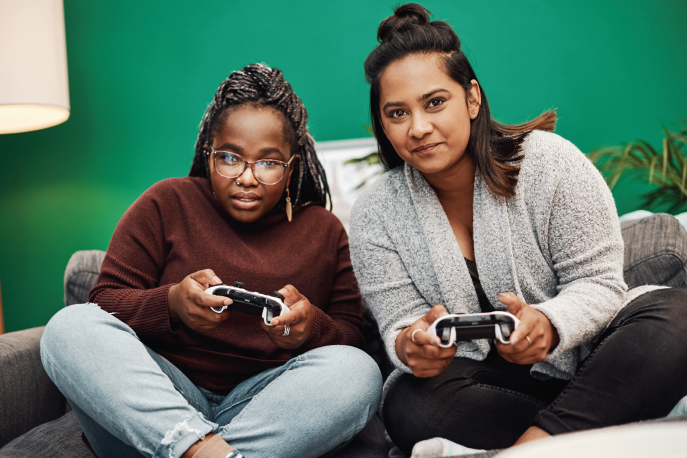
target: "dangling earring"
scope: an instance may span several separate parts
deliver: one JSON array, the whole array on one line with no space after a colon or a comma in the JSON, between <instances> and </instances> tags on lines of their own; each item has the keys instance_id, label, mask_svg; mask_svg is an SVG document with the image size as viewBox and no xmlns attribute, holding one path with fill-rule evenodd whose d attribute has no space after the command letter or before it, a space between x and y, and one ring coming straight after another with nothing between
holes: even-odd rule
<instances>
[{"instance_id":1,"label":"dangling earring","mask_svg":"<svg viewBox=\"0 0 687 458\"><path fill-rule=\"evenodd\" d=\"M288 221L291 222L292 220L292 206L290 196L290 192L287 186L286 208L286 213Z\"/></svg>"}]
</instances>

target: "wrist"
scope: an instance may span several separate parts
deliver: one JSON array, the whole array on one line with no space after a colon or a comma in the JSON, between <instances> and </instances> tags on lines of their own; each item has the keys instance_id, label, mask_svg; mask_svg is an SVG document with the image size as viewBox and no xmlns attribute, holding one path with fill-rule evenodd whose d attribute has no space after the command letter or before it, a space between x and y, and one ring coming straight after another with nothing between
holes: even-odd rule
<instances>
[{"instance_id":1,"label":"wrist","mask_svg":"<svg viewBox=\"0 0 687 458\"><path fill-rule=\"evenodd\" d=\"M168 292L167 303L169 315L172 321L178 321L180 320L173 306L175 302L174 299L176 296L176 290L179 284L176 284L171 286Z\"/></svg>"},{"instance_id":2,"label":"wrist","mask_svg":"<svg viewBox=\"0 0 687 458\"><path fill-rule=\"evenodd\" d=\"M406 327L399 333L396 339L395 344L395 349L397 356L404 364L408 365L406 352L405 351L406 342L408 330L410 328Z\"/></svg>"}]
</instances>

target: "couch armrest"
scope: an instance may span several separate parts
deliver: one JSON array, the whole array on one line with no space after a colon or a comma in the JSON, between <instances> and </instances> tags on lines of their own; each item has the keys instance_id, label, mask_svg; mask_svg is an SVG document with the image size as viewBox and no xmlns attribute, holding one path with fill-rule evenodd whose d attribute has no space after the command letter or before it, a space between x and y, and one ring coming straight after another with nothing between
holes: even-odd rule
<instances>
[{"instance_id":1,"label":"couch armrest","mask_svg":"<svg viewBox=\"0 0 687 458\"><path fill-rule=\"evenodd\" d=\"M45 327L40 327L0 335L0 448L13 439L39 425L64 415L66 400L49 378L43 368L40 357L40 340Z\"/></svg>"}]
</instances>

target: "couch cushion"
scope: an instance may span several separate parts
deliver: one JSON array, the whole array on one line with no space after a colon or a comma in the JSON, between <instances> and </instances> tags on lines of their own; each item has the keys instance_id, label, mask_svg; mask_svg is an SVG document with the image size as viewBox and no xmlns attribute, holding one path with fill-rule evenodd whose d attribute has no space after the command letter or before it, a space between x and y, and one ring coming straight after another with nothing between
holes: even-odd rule
<instances>
[{"instance_id":1,"label":"couch cushion","mask_svg":"<svg viewBox=\"0 0 687 458\"><path fill-rule=\"evenodd\" d=\"M39 457L62 458L95 458L81 438L82 431L73 411L55 420L39 426L12 441L0 450L0 458L32 458Z\"/></svg>"},{"instance_id":2,"label":"couch cushion","mask_svg":"<svg viewBox=\"0 0 687 458\"><path fill-rule=\"evenodd\" d=\"M39 342L44 328L40 327L11 333L0 336L0 447L34 427L48 421L54 420L65 413L65 399L49 378L43 368L40 358Z\"/></svg>"},{"instance_id":3,"label":"couch cushion","mask_svg":"<svg viewBox=\"0 0 687 458\"><path fill-rule=\"evenodd\" d=\"M678 288L687 288L687 232L677 219L670 215L658 213L642 219L625 222L621 224L622 237L625 243L624 262L624 276L629 288L645 285L663 285Z\"/></svg>"},{"instance_id":4,"label":"couch cushion","mask_svg":"<svg viewBox=\"0 0 687 458\"><path fill-rule=\"evenodd\" d=\"M54 458L94 458L94 456L81 439L82 430L73 411L58 419L42 425L15 439L0 450L0 458L32 458L43 456ZM388 447L384 437L383 423L377 414L370 423L353 440L346 448L330 458L386 458L388 451Z\"/></svg>"},{"instance_id":5,"label":"couch cushion","mask_svg":"<svg viewBox=\"0 0 687 458\"><path fill-rule=\"evenodd\" d=\"M65 272L64 282L65 288L65 305L79 304L87 302L90 289L96 284L103 261L105 256L105 252L100 250L87 250L83 251L78 251L73 254L68 262Z\"/></svg>"}]
</instances>

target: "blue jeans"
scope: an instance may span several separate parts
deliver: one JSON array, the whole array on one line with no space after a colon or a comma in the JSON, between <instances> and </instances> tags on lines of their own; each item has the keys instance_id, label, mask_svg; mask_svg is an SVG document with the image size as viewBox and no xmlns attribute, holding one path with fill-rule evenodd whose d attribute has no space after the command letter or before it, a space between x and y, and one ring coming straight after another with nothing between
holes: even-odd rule
<instances>
[{"instance_id":1,"label":"blue jeans","mask_svg":"<svg viewBox=\"0 0 687 458\"><path fill-rule=\"evenodd\" d=\"M330 346L318 348L291 359L282 366L264 371L242 382L226 396L221 396L194 385L177 367L142 344L130 327L93 304L71 305L56 314L47 325L41 341L41 357L47 373L71 404L86 435L99 458L116 457L141 457L178 458L193 444L212 431L249 458L272 457L318 457L337 449L352 439L369 421L377 410L381 395L382 377L375 362L363 351L347 346Z\"/></svg>"}]
</instances>

